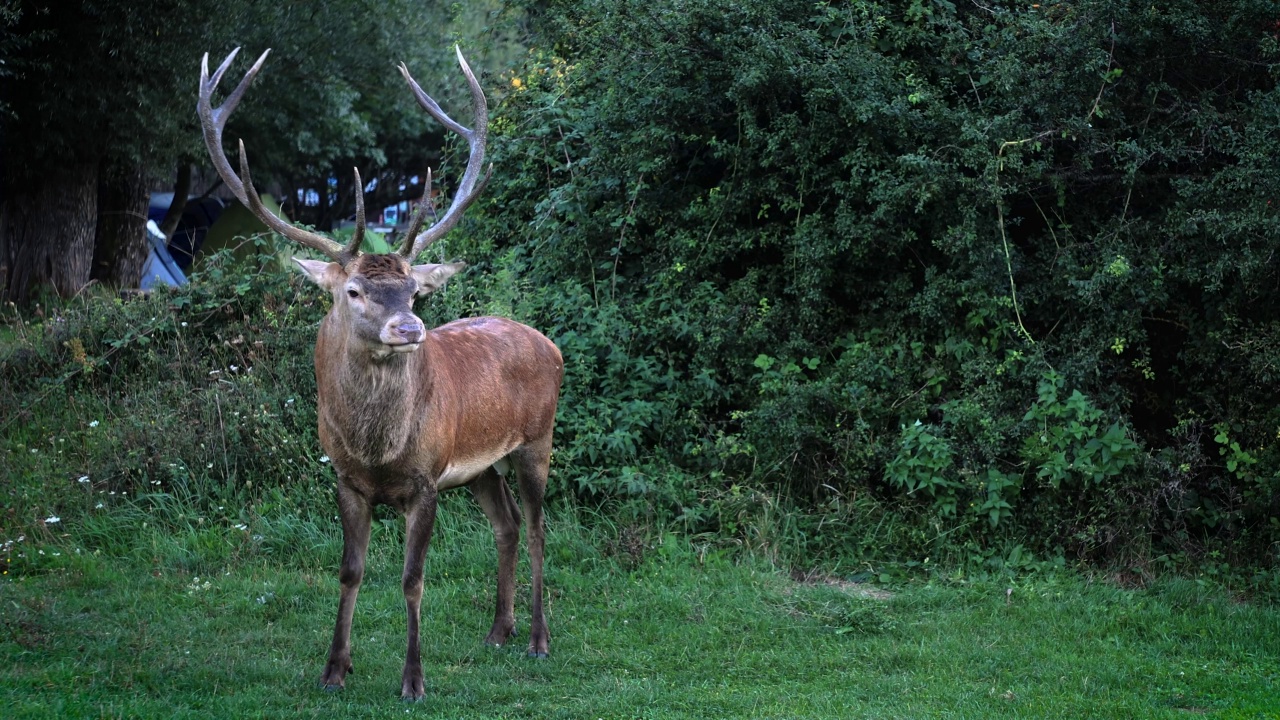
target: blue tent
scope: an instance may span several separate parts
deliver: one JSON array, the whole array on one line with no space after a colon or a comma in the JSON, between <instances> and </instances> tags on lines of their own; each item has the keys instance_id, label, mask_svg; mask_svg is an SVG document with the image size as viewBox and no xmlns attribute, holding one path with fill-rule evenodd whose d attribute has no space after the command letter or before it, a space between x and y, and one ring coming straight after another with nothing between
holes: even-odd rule
<instances>
[{"instance_id":1,"label":"blue tent","mask_svg":"<svg viewBox=\"0 0 1280 720\"><path fill-rule=\"evenodd\" d=\"M160 232L154 220L148 220L146 233L150 247L148 256L144 264L140 282L140 287L144 290L150 290L158 284L177 286L187 283L187 278L168 250L166 239Z\"/></svg>"},{"instance_id":2,"label":"blue tent","mask_svg":"<svg viewBox=\"0 0 1280 720\"><path fill-rule=\"evenodd\" d=\"M170 255L180 269L186 272L190 268L193 258L199 251L209 229L220 216L226 207L224 200L212 197L194 198L188 200L178 224L167 241L166 246ZM173 193L152 193L148 213L148 219L160 223L166 214L173 200Z\"/></svg>"}]
</instances>

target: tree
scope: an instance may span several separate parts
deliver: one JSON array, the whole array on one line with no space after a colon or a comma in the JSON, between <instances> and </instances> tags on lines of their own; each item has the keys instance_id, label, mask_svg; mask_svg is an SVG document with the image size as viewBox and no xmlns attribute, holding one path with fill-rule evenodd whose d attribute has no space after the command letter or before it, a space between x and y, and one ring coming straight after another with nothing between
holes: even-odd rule
<instances>
[{"instance_id":1,"label":"tree","mask_svg":"<svg viewBox=\"0 0 1280 720\"><path fill-rule=\"evenodd\" d=\"M135 286L147 251L143 231L149 190L158 175L176 175L180 182L192 165L207 165L193 106L200 56L207 49L214 65L236 45L251 55L273 47L272 59L228 131L228 138L245 138L260 183L284 188L288 196L309 188L319 191L322 211L305 219L328 228L352 204L351 167L358 164L385 198L408 177L423 171L444 137L416 107L393 68L397 59L410 63L420 79L448 78L447 88L457 84L442 72L451 61L444 36L454 9L424 8L409 0L355 0L306 4L228 0L123 2L119 0L4 0L0 20L13 28L0 43L9 71L6 113L0 116L0 261L8 267L7 296L20 301L44 285L65 296L79 291L91 278L113 286ZM385 170L390 159L400 167Z\"/></svg>"},{"instance_id":2,"label":"tree","mask_svg":"<svg viewBox=\"0 0 1280 720\"><path fill-rule=\"evenodd\" d=\"M119 3L86 1L51 4L32 0L22 0L15 33L26 41L12 60L14 76L8 85L11 115L3 119L3 201L0 242L9 271L7 293L10 299L24 299L40 285L50 285L61 295L76 293L92 278L112 284L136 284L146 252L144 235L150 166L169 162L186 145L192 124L177 112L180 69L194 42L209 30L189 4L167 2Z\"/></svg>"}]
</instances>

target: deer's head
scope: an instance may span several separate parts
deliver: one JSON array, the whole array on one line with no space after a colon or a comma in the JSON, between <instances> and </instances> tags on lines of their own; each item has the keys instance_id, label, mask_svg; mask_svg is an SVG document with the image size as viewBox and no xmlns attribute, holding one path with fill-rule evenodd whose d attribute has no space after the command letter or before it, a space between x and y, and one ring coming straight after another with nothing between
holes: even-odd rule
<instances>
[{"instance_id":1,"label":"deer's head","mask_svg":"<svg viewBox=\"0 0 1280 720\"><path fill-rule=\"evenodd\" d=\"M412 261L429 245L454 227L470 204L481 194L493 167L481 177L487 134L487 104L484 94L460 51L454 48L472 94L474 126L471 130L454 121L424 92L403 64L398 67L420 106L450 130L467 139L471 155L449 210L426 230L421 230L428 215L435 215L431 207L432 177L428 169L423 197L404 234L404 246L394 254L360 254L365 227L364 184L357 168L355 172L356 223L354 233L345 247L328 237L291 225L266 208L253 185L243 142L239 146L240 172L237 176L222 149L222 136L226 122L271 51L264 52L220 107L212 107L212 92L238 52L237 47L210 78L207 53L203 59L198 106L204 137L214 164L230 191L271 229L300 244L326 255L330 261L293 258L310 279L332 293L334 304L331 311L349 340L367 348L378 359L415 351L425 339L425 326L413 312L413 299L441 288L450 277L466 266L462 263L412 265Z\"/></svg>"},{"instance_id":2,"label":"deer's head","mask_svg":"<svg viewBox=\"0 0 1280 720\"><path fill-rule=\"evenodd\" d=\"M295 257L294 261L311 280L333 295L332 311L339 320L338 326L346 332L349 347L364 347L377 359L384 359L398 353L411 353L419 347L425 336L425 326L413 311L413 301L442 287L450 277L465 267L465 263L412 265L400 254L363 254L344 264Z\"/></svg>"}]
</instances>

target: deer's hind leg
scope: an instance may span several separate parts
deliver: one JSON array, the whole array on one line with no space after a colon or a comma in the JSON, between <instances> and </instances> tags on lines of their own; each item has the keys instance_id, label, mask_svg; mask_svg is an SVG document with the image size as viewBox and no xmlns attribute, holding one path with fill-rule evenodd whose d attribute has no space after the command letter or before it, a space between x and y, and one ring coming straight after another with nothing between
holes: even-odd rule
<instances>
[{"instance_id":1,"label":"deer's hind leg","mask_svg":"<svg viewBox=\"0 0 1280 720\"><path fill-rule=\"evenodd\" d=\"M529 656L537 658L548 657L550 636L543 609L543 576L545 536L544 532L543 507L549 469L551 450L551 438L549 434L545 440L523 446L512 453L511 458L516 469L519 491L525 514L527 543L531 570L530 629Z\"/></svg>"},{"instance_id":2,"label":"deer's hind leg","mask_svg":"<svg viewBox=\"0 0 1280 720\"><path fill-rule=\"evenodd\" d=\"M515 634L514 601L515 571L520 530L521 514L505 479L491 466L469 484L473 494L492 526L498 554L498 570L494 622L484 641L488 644L501 647Z\"/></svg>"}]
</instances>

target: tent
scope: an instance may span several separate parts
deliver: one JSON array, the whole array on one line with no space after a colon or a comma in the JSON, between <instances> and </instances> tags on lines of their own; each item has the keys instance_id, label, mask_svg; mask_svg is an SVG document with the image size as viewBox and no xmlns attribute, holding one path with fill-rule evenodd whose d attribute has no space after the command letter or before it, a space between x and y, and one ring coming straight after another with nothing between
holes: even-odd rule
<instances>
[{"instance_id":1,"label":"tent","mask_svg":"<svg viewBox=\"0 0 1280 720\"><path fill-rule=\"evenodd\" d=\"M270 236L270 231L250 210L239 203L232 203L220 215L207 232L192 265L198 271L208 256L226 248L231 248L237 266L252 260L269 250L259 248L253 239L260 236ZM274 248L275 262L281 269L291 268L289 246ZM287 221L278 204L271 195L265 194L260 197L265 207L278 216Z\"/></svg>"},{"instance_id":2,"label":"tent","mask_svg":"<svg viewBox=\"0 0 1280 720\"><path fill-rule=\"evenodd\" d=\"M224 211L227 202L218 198L210 197L197 198L193 197L188 199L178 224L167 240L166 248L180 269L185 271L190 268L193 258L200 250L208 231ZM162 222L172 202L173 193L152 193L148 210L148 219L158 223Z\"/></svg>"},{"instance_id":3,"label":"tent","mask_svg":"<svg viewBox=\"0 0 1280 720\"><path fill-rule=\"evenodd\" d=\"M150 290L158 284L177 286L187 283L187 278L168 250L165 236L160 231L154 220L147 220L146 233L149 244L149 252L144 264L140 281L141 290Z\"/></svg>"}]
</instances>

